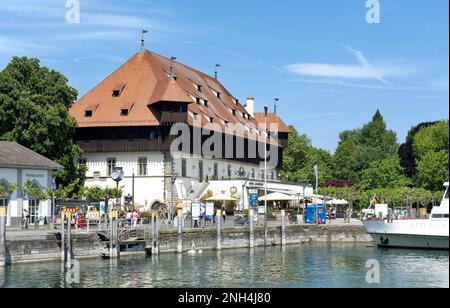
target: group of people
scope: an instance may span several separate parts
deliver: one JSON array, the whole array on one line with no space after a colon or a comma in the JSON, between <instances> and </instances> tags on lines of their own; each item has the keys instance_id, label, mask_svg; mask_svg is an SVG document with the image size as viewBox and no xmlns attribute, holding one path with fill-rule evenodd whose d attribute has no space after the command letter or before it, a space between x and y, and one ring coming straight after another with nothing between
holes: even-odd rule
<instances>
[{"instance_id":1,"label":"group of people","mask_svg":"<svg viewBox=\"0 0 450 308\"><path fill-rule=\"evenodd\" d=\"M121 217L122 219L126 219L127 223L128 221L129 223L132 228L136 228L137 226L137 222L138 222L140 218L140 214L138 211L134 210L135 211L129 211L125 213L122 213Z\"/></svg>"},{"instance_id":2,"label":"group of people","mask_svg":"<svg viewBox=\"0 0 450 308\"><path fill-rule=\"evenodd\" d=\"M210 222L214 227L216 223L216 217L217 215L215 211L214 212L212 216L210 215L206 215L206 211L204 207L200 207L200 216L194 216L192 217L193 221L193 228L199 228L202 221L204 221L204 226L209 226ZM225 224L226 220L227 215L225 207L222 207L221 211L222 219Z\"/></svg>"}]
</instances>

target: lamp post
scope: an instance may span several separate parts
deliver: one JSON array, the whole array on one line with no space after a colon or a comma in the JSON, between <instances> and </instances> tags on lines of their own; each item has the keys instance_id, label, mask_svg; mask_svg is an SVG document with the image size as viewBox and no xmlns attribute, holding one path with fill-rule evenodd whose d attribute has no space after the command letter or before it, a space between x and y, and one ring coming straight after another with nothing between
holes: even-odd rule
<instances>
[{"instance_id":1,"label":"lamp post","mask_svg":"<svg viewBox=\"0 0 450 308\"><path fill-rule=\"evenodd\" d=\"M264 152L264 188L265 192L264 205L265 210L264 217L264 240L265 246L267 243L267 193L267 141L268 137L267 132L267 121L268 107L266 106L264 107L265 115L265 131Z\"/></svg>"},{"instance_id":2,"label":"lamp post","mask_svg":"<svg viewBox=\"0 0 450 308\"><path fill-rule=\"evenodd\" d=\"M134 199L135 197L135 170L133 167L132 174L132 197L131 204L133 208L134 211L135 205Z\"/></svg>"},{"instance_id":3,"label":"lamp post","mask_svg":"<svg viewBox=\"0 0 450 308\"><path fill-rule=\"evenodd\" d=\"M52 204L51 213L52 217L51 224L51 230L54 231L55 229L55 192L57 188L56 185L55 178L52 178L51 188L52 192Z\"/></svg>"},{"instance_id":4,"label":"lamp post","mask_svg":"<svg viewBox=\"0 0 450 308\"><path fill-rule=\"evenodd\" d=\"M119 189L119 182L123 180L124 176L124 172L122 167L115 167L113 170L111 177L116 183L116 188L118 192ZM107 203L105 206L108 207ZM118 199L117 202L118 203L119 198L116 199Z\"/></svg>"}]
</instances>

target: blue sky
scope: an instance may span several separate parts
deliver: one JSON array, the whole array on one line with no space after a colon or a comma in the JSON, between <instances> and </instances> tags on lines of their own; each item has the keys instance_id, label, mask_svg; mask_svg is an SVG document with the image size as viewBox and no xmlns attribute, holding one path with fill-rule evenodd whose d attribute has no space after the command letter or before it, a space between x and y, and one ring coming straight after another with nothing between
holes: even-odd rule
<instances>
[{"instance_id":1,"label":"blue sky","mask_svg":"<svg viewBox=\"0 0 450 308\"><path fill-rule=\"evenodd\" d=\"M319 0L309 1L289 0L277 1L261 0L193 1L177 0L155 1L133 0L80 0L80 23L67 23L66 18L66 0L0 0L0 68L5 67L13 55L36 57L45 65L64 73L81 96L93 87L139 50L141 29L147 29L146 48L166 56L176 56L178 60L212 75L215 63L220 63L220 81L242 102L249 95L254 96L259 110L265 105L272 106L274 96L280 99L278 110L285 122L294 125L301 132L309 135L314 145L334 152L340 131L359 127L368 121L379 107L389 127L397 132L399 141L403 141L410 127L421 122L448 118L449 114L449 40L448 19L449 4L447 0L420 1L416 0L380 0L380 24L366 23L366 0Z\"/></svg>"}]
</instances>

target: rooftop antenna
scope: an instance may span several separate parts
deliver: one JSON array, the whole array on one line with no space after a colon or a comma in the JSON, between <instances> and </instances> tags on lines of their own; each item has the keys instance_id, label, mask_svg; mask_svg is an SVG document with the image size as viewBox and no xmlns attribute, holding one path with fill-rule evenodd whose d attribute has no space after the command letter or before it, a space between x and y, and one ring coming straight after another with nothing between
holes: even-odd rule
<instances>
[{"instance_id":1,"label":"rooftop antenna","mask_svg":"<svg viewBox=\"0 0 450 308\"><path fill-rule=\"evenodd\" d=\"M148 31L146 30L142 30L141 45L141 51L144 51L145 49L145 45L144 34L148 33Z\"/></svg>"},{"instance_id":2,"label":"rooftop antenna","mask_svg":"<svg viewBox=\"0 0 450 308\"><path fill-rule=\"evenodd\" d=\"M215 67L215 78L217 81L218 77L218 68L222 67L221 66L220 64L216 64Z\"/></svg>"},{"instance_id":3,"label":"rooftop antenna","mask_svg":"<svg viewBox=\"0 0 450 308\"><path fill-rule=\"evenodd\" d=\"M174 57L171 57L170 62L171 60L170 65L169 78L170 80L174 80L175 79L174 76L173 69L174 69L173 65L173 61L174 61L178 58Z\"/></svg>"},{"instance_id":4,"label":"rooftop antenna","mask_svg":"<svg viewBox=\"0 0 450 308\"><path fill-rule=\"evenodd\" d=\"M274 98L274 112L275 116L277 113L277 103L279 102L279 98Z\"/></svg>"}]
</instances>

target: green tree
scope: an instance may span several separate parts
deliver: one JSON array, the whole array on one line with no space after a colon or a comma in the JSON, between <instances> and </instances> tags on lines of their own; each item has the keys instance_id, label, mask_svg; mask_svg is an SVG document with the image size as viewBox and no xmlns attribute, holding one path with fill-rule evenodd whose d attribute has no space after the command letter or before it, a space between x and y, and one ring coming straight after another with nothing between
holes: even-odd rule
<instances>
[{"instance_id":1,"label":"green tree","mask_svg":"<svg viewBox=\"0 0 450 308\"><path fill-rule=\"evenodd\" d=\"M402 187L410 185L409 179L405 176L403 168L400 166L400 162L398 156L393 156L383 160L375 161L371 162L367 168L363 170L360 185L360 189L367 190L379 188L395 188Z\"/></svg>"},{"instance_id":2,"label":"green tree","mask_svg":"<svg viewBox=\"0 0 450 308\"><path fill-rule=\"evenodd\" d=\"M60 73L41 66L39 60L22 57L14 57L4 70L0 72L0 113L2 120L0 124L0 140L14 141L36 152L61 164L65 168L56 174L58 184L65 186L75 182L74 190L80 190L84 184L84 175L86 170L75 165L75 158L81 156L81 150L73 141L77 121L68 114L68 108L75 102L78 92L67 84L67 78Z\"/></svg>"},{"instance_id":3,"label":"green tree","mask_svg":"<svg viewBox=\"0 0 450 308\"><path fill-rule=\"evenodd\" d=\"M5 198L10 196L18 187L16 184L9 183L7 187L4 187L4 185L0 185L0 198Z\"/></svg>"},{"instance_id":4,"label":"green tree","mask_svg":"<svg viewBox=\"0 0 450 308\"><path fill-rule=\"evenodd\" d=\"M423 188L434 191L438 191L442 190L442 184L449 179L449 120L438 123L432 126L426 127L420 130L415 136L413 142L413 147L414 155L416 158L417 170L417 174L415 178L417 185Z\"/></svg>"},{"instance_id":5,"label":"green tree","mask_svg":"<svg viewBox=\"0 0 450 308\"><path fill-rule=\"evenodd\" d=\"M381 161L390 157L397 155L398 148L397 137L394 131L388 130L383 118L378 109L371 122L367 123L361 128L350 131L346 131L340 134L340 141L334 156L335 175L338 179L351 181L357 183L361 180L363 171L374 161Z\"/></svg>"},{"instance_id":6,"label":"green tree","mask_svg":"<svg viewBox=\"0 0 450 308\"><path fill-rule=\"evenodd\" d=\"M332 157L330 153L322 149L318 149L312 146L311 141L305 134L300 134L292 125L290 128L292 132L289 137L289 146L285 151L283 157L283 167L280 173L280 178L285 181L296 182L306 181L315 182L315 176L313 167L317 164L319 168L319 185L332 178L333 172L332 161Z\"/></svg>"}]
</instances>

